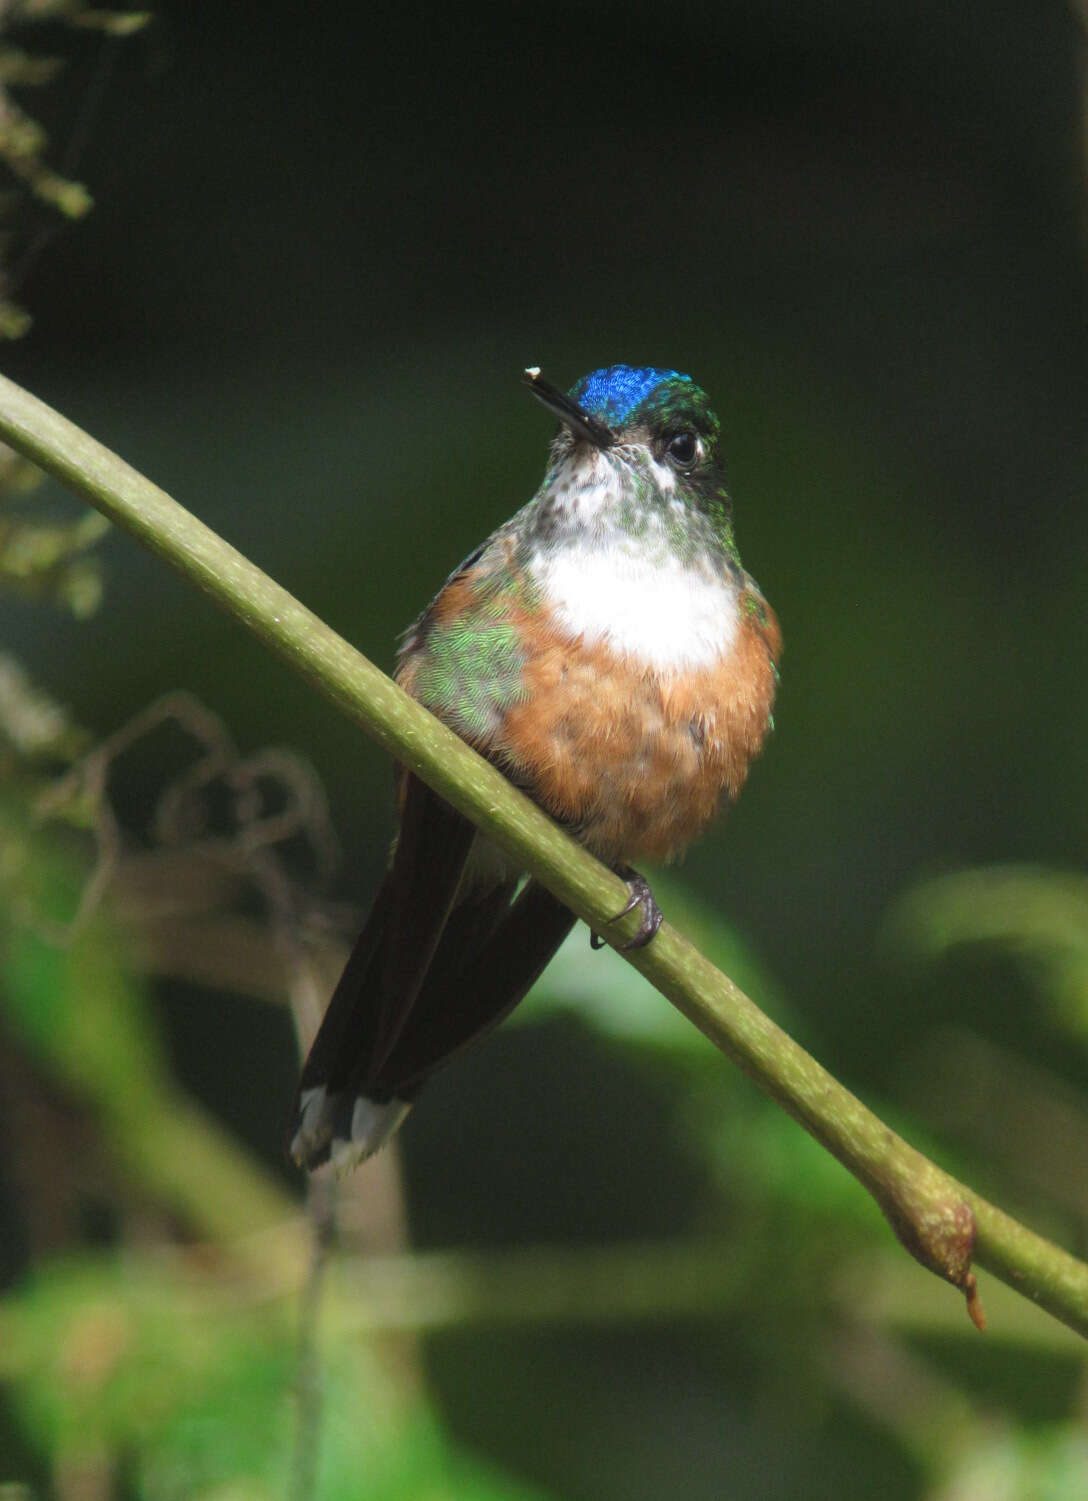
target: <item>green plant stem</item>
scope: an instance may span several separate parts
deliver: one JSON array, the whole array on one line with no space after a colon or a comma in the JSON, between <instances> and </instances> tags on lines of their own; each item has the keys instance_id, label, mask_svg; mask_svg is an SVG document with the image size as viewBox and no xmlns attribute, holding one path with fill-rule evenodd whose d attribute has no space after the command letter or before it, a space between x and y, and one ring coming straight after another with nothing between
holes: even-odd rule
<instances>
[{"instance_id":1,"label":"green plant stem","mask_svg":"<svg viewBox=\"0 0 1088 1501\"><path fill-rule=\"evenodd\" d=\"M611 921L627 900L627 888L488 764L298 601L154 485L66 419L0 376L0 436L175 567L318 687L383 746L481 828L593 928L619 942L633 934L637 918ZM874 1196L902 1243L923 1265L965 1291L973 1317L980 1318L972 1263L985 1267L1083 1335L1088 1335L1088 1268L964 1187L903 1141L785 1034L675 930L665 923L650 946L623 955L700 1030L844 1164Z\"/></svg>"}]
</instances>

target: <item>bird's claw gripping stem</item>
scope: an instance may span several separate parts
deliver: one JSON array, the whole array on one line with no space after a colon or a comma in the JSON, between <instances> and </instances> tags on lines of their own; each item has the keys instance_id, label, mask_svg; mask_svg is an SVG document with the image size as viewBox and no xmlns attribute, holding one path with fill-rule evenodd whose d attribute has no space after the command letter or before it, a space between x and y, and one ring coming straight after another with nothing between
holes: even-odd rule
<instances>
[{"instance_id":1,"label":"bird's claw gripping stem","mask_svg":"<svg viewBox=\"0 0 1088 1501\"><path fill-rule=\"evenodd\" d=\"M624 867L617 871L626 882L630 896L628 903L611 921L616 922L637 909L640 917L639 929L632 938L616 946L620 952L638 949L647 945L656 934L663 920L663 915L655 900L651 887L645 877L628 867ZM604 946L605 940L596 933L591 933L590 939L591 947L596 950Z\"/></svg>"}]
</instances>

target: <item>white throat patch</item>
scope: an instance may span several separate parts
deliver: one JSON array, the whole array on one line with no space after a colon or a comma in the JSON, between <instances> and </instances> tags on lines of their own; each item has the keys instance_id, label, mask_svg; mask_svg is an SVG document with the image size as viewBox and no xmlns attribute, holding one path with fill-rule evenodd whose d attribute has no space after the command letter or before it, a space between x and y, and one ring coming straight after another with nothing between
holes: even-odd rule
<instances>
[{"instance_id":1,"label":"white throat patch","mask_svg":"<svg viewBox=\"0 0 1088 1501\"><path fill-rule=\"evenodd\" d=\"M638 548L629 538L617 536L609 545L568 546L550 555L536 554L529 568L561 625L574 636L582 636L587 644L605 642L617 651L661 671L709 666L732 649L739 625L738 591L734 585L701 569L686 566L679 560L658 558Z\"/></svg>"}]
</instances>

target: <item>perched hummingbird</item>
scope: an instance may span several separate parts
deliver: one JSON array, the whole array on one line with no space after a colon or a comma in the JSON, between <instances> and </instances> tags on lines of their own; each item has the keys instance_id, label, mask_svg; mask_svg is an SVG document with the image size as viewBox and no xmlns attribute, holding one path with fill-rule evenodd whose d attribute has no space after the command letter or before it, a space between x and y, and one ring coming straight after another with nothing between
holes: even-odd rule
<instances>
[{"instance_id":1,"label":"perched hummingbird","mask_svg":"<svg viewBox=\"0 0 1088 1501\"><path fill-rule=\"evenodd\" d=\"M402 639L396 675L401 686L491 761L573 835L626 879L641 920L634 944L649 942L662 920L649 887L628 862L673 859L711 819L723 797L735 798L770 727L782 638L775 615L740 562L719 452L720 426L702 389L677 371L619 365L595 371L564 394L530 368L528 387L560 421L542 486L530 502L465 559ZM528 991L573 925L574 915L533 879L520 890L521 874L492 843L413 775L398 771L400 830L390 865L302 1071L291 1154L301 1166L353 1167L390 1138L429 1076L506 1016Z\"/></svg>"}]
</instances>

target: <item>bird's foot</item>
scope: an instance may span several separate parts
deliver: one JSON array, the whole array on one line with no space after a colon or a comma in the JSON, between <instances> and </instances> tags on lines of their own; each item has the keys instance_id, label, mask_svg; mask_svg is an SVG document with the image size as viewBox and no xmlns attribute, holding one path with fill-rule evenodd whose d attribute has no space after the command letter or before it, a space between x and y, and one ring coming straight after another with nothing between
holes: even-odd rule
<instances>
[{"instance_id":1,"label":"bird's foot","mask_svg":"<svg viewBox=\"0 0 1088 1501\"><path fill-rule=\"evenodd\" d=\"M621 867L617 871L626 882L630 896L628 903L611 921L616 922L637 909L639 913L639 929L632 938L616 946L620 952L642 948L650 942L657 932L663 920L663 915L655 900L652 890L646 878L629 867ZM596 933L590 933L591 948L597 950L604 946L605 940Z\"/></svg>"}]
</instances>

